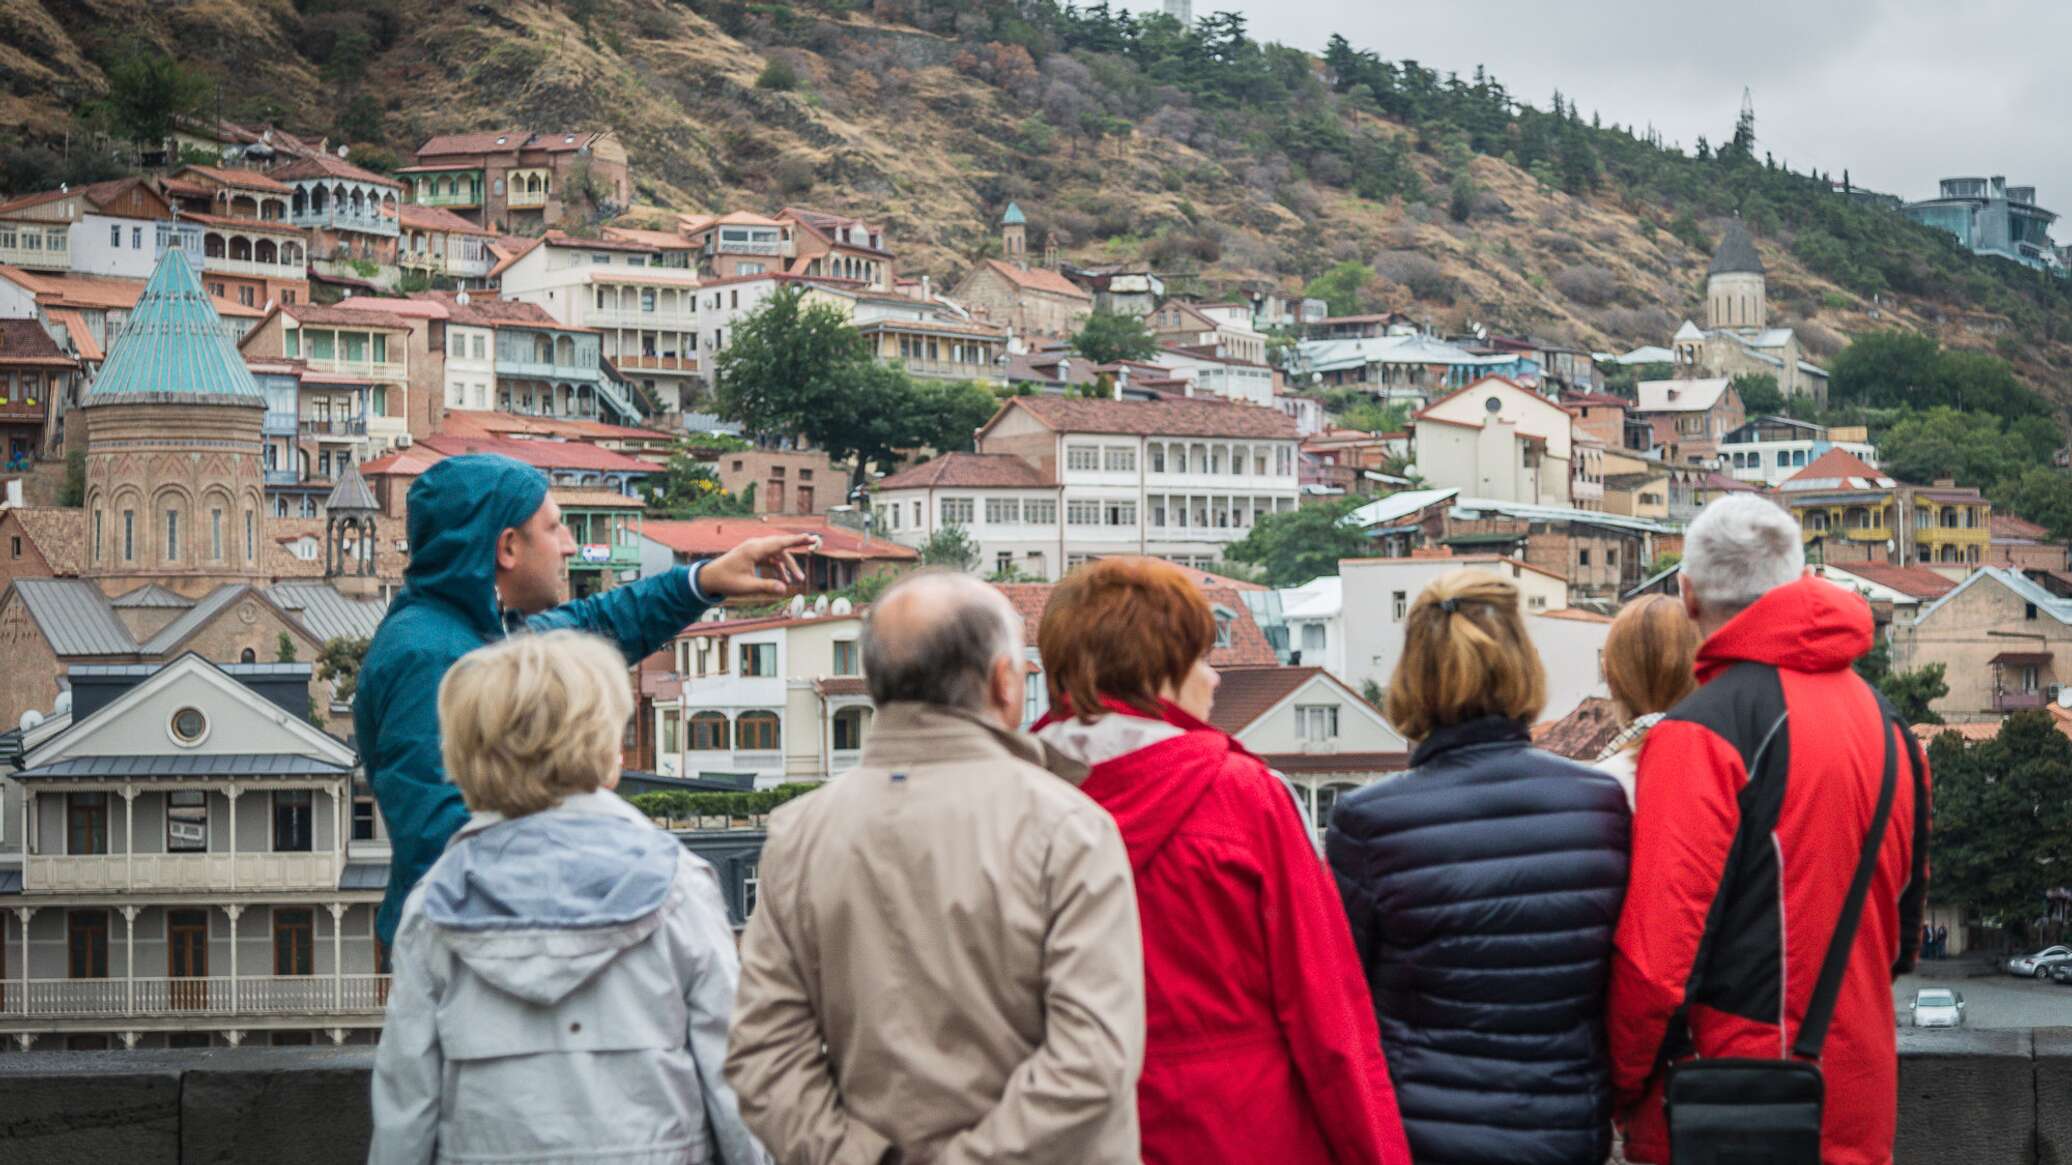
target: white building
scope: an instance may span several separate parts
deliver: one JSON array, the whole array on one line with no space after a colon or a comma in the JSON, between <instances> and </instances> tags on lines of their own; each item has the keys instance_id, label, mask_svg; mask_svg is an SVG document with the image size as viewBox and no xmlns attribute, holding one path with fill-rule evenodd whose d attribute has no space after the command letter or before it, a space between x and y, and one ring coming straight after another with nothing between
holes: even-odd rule
<instances>
[{"instance_id":1,"label":"white building","mask_svg":"<svg viewBox=\"0 0 2072 1165\"><path fill-rule=\"evenodd\" d=\"M1608 618L1568 607L1569 586L1563 577L1515 559L1483 556L1347 559L1340 563L1343 610L1358 612L1358 617L1345 620L1345 681L1361 690L1369 680L1386 690L1402 651L1404 621L1419 592L1435 578L1464 568L1494 572L1518 585L1529 634L1540 653L1548 678L1548 702L1539 719L1560 719L1588 695L1604 695L1600 650L1609 626Z\"/></svg>"},{"instance_id":2,"label":"white building","mask_svg":"<svg viewBox=\"0 0 2072 1165\"><path fill-rule=\"evenodd\" d=\"M504 297L538 305L561 324L598 331L603 355L630 382L641 385L667 415L695 411L704 398L700 378L698 276L686 267L664 266L664 253L654 246L618 239L584 240L551 231L497 269Z\"/></svg>"},{"instance_id":3,"label":"white building","mask_svg":"<svg viewBox=\"0 0 2072 1165\"><path fill-rule=\"evenodd\" d=\"M1856 428L1836 430L1811 422L1782 417L1755 417L1729 432L1720 441L1718 452L1721 471L1738 480L1776 486L1833 448L1841 448L1875 468L1878 464L1876 448L1863 438L1863 430Z\"/></svg>"},{"instance_id":4,"label":"white building","mask_svg":"<svg viewBox=\"0 0 2072 1165\"><path fill-rule=\"evenodd\" d=\"M1574 416L1560 405L1501 378L1489 377L1449 394L1416 413L1411 421L1417 471L1429 485L1504 501L1563 506L1571 504L1571 463Z\"/></svg>"},{"instance_id":5,"label":"white building","mask_svg":"<svg viewBox=\"0 0 2072 1165\"><path fill-rule=\"evenodd\" d=\"M1321 832L1338 797L1408 765L1409 743L1389 725L1382 713L1326 668L1306 665L1219 668L1220 683L1209 720L1289 781L1303 801L1305 813Z\"/></svg>"},{"instance_id":6,"label":"white building","mask_svg":"<svg viewBox=\"0 0 2072 1165\"><path fill-rule=\"evenodd\" d=\"M1245 536L1260 515L1294 510L1300 502L1295 421L1278 410L1206 400L1120 401L1038 396L1011 398L978 434L979 455L953 454L885 478L872 493L886 535L917 548L944 526L962 527L979 542L983 574L1011 565L1023 574L1050 581L1081 563L1107 555L1150 555L1205 569L1220 560L1224 546Z\"/></svg>"},{"instance_id":7,"label":"white building","mask_svg":"<svg viewBox=\"0 0 2072 1165\"><path fill-rule=\"evenodd\" d=\"M1320 666L1334 675L1347 675L1342 576L1332 575L1318 578L1297 587L1279 590L1282 619L1287 629L1292 663L1308 666Z\"/></svg>"},{"instance_id":8,"label":"white building","mask_svg":"<svg viewBox=\"0 0 2072 1165\"><path fill-rule=\"evenodd\" d=\"M1187 349L1168 346L1153 355L1150 361L1189 381L1189 396L1209 396L1261 406L1277 407L1272 368L1264 364L1217 354L1207 349Z\"/></svg>"},{"instance_id":9,"label":"white building","mask_svg":"<svg viewBox=\"0 0 2072 1165\"><path fill-rule=\"evenodd\" d=\"M1165 303L1145 317L1145 325L1162 344L1198 349L1263 366L1266 359L1266 337L1252 327L1250 305L1237 303L1193 304L1175 300Z\"/></svg>"},{"instance_id":10,"label":"white building","mask_svg":"<svg viewBox=\"0 0 2072 1165\"><path fill-rule=\"evenodd\" d=\"M372 795L355 781L352 749L308 724L308 664L215 664L192 652L166 665L72 666L69 709L22 732L22 756L0 781L0 952L0 1028L20 1049L231 1046L250 1040L283 1044L370 1042L380 1024L389 984L373 938L374 915L387 880L389 851Z\"/></svg>"},{"instance_id":11,"label":"white building","mask_svg":"<svg viewBox=\"0 0 2072 1165\"><path fill-rule=\"evenodd\" d=\"M821 614L806 608L779 618L703 620L682 632L673 644L675 672L682 677L680 701L656 704L656 766L663 775L693 777L709 773L752 774L756 788L768 788L791 781L821 780L855 766L874 711L862 678L860 646L863 618L840 600Z\"/></svg>"}]
</instances>

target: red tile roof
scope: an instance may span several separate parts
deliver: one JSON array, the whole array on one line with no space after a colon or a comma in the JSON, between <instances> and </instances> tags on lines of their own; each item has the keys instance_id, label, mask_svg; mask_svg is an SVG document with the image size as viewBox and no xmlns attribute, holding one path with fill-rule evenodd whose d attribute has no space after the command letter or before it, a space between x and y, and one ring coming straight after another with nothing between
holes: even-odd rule
<instances>
[{"instance_id":1,"label":"red tile roof","mask_svg":"<svg viewBox=\"0 0 2072 1165\"><path fill-rule=\"evenodd\" d=\"M651 474L659 471L655 464L583 442L547 440L511 440L496 438L452 436L443 434L421 439L416 444L442 454L455 455L483 452L502 454L544 470L569 469L619 473Z\"/></svg>"},{"instance_id":2,"label":"red tile roof","mask_svg":"<svg viewBox=\"0 0 2072 1165\"><path fill-rule=\"evenodd\" d=\"M1613 622L1612 617L1599 613L1576 608L1558 608L1558 609L1529 613L1537 617L1579 622L1606 624Z\"/></svg>"},{"instance_id":3,"label":"red tile roof","mask_svg":"<svg viewBox=\"0 0 2072 1165\"><path fill-rule=\"evenodd\" d=\"M824 519L806 516L793 517L772 515L761 518L704 518L688 520L648 520L641 531L645 536L679 554L694 557L707 557L726 553L746 540L786 532L814 533L821 539L818 555L833 559L914 561L920 556L914 549L830 523Z\"/></svg>"},{"instance_id":4,"label":"red tile roof","mask_svg":"<svg viewBox=\"0 0 2072 1165\"><path fill-rule=\"evenodd\" d=\"M252 170L194 164L182 167L172 176L177 179L181 174L196 173L219 185L285 195L293 194L293 188L271 176Z\"/></svg>"},{"instance_id":5,"label":"red tile roof","mask_svg":"<svg viewBox=\"0 0 2072 1165\"><path fill-rule=\"evenodd\" d=\"M1224 586L1202 586L1203 595L1211 604L1231 613L1229 646L1213 648L1209 658L1210 665L1219 668L1251 665L1277 666L1278 657L1236 589ZM1008 598L1024 621L1025 644L1034 647L1044 611L1056 583L993 583Z\"/></svg>"},{"instance_id":6,"label":"red tile roof","mask_svg":"<svg viewBox=\"0 0 2072 1165\"><path fill-rule=\"evenodd\" d=\"M2011 514L1994 513L1989 518L1990 537L1995 541L2025 540L2048 541L2048 528Z\"/></svg>"},{"instance_id":7,"label":"red tile roof","mask_svg":"<svg viewBox=\"0 0 2072 1165\"><path fill-rule=\"evenodd\" d=\"M48 506L11 507L0 512L13 515L16 522L46 561L56 576L72 576L77 574L84 561L85 539L85 509Z\"/></svg>"},{"instance_id":8,"label":"red tile roof","mask_svg":"<svg viewBox=\"0 0 2072 1165\"><path fill-rule=\"evenodd\" d=\"M882 478L873 488L878 492L901 489L951 487L974 488L1029 488L1052 486L1053 482L1022 458L1012 455L954 452Z\"/></svg>"},{"instance_id":9,"label":"red tile roof","mask_svg":"<svg viewBox=\"0 0 2072 1165\"><path fill-rule=\"evenodd\" d=\"M1238 666L1219 669L1219 682L1208 722L1229 734L1237 735L1276 705L1324 671L1320 666Z\"/></svg>"},{"instance_id":10,"label":"red tile roof","mask_svg":"<svg viewBox=\"0 0 2072 1165\"><path fill-rule=\"evenodd\" d=\"M401 183L394 179L362 168L329 154L318 154L297 160L272 172L277 178L292 180L329 177L342 180L377 184L401 189Z\"/></svg>"},{"instance_id":11,"label":"red tile roof","mask_svg":"<svg viewBox=\"0 0 2072 1165\"><path fill-rule=\"evenodd\" d=\"M422 206L415 204L405 204L399 208L399 215L402 226L413 229L439 231L462 234L489 235L493 233L443 208Z\"/></svg>"},{"instance_id":12,"label":"red tile roof","mask_svg":"<svg viewBox=\"0 0 2072 1165\"><path fill-rule=\"evenodd\" d=\"M1871 466L1855 455L1838 447L1829 450L1785 481L1805 479L1859 477L1873 480L1887 476L1882 471Z\"/></svg>"},{"instance_id":13,"label":"red tile roof","mask_svg":"<svg viewBox=\"0 0 2072 1165\"><path fill-rule=\"evenodd\" d=\"M79 364L64 352L38 322L32 319L0 319L0 366L22 366L27 365L76 368Z\"/></svg>"},{"instance_id":14,"label":"red tile roof","mask_svg":"<svg viewBox=\"0 0 2072 1165\"><path fill-rule=\"evenodd\" d=\"M1193 399L1150 401L1126 401L1037 396L1011 398L981 431L992 429L1010 410L1021 409L1043 424L1059 432L1170 436L1232 437L1294 439L1299 436L1296 419L1276 409L1240 403Z\"/></svg>"},{"instance_id":15,"label":"red tile roof","mask_svg":"<svg viewBox=\"0 0 2072 1165\"><path fill-rule=\"evenodd\" d=\"M1899 592L1924 601L1935 599L1954 589L1958 584L1929 568L1878 562L1833 563L1829 568Z\"/></svg>"},{"instance_id":16,"label":"red tile roof","mask_svg":"<svg viewBox=\"0 0 2072 1165\"><path fill-rule=\"evenodd\" d=\"M1566 392L1561 395L1561 403L1591 407L1600 406L1608 406L1631 410L1635 402L1611 394L1592 392Z\"/></svg>"},{"instance_id":17,"label":"red tile roof","mask_svg":"<svg viewBox=\"0 0 2072 1165\"><path fill-rule=\"evenodd\" d=\"M1014 264L995 259L987 259L984 266L1019 288L1091 301L1092 295L1058 272L1042 267L1023 268Z\"/></svg>"},{"instance_id":18,"label":"red tile roof","mask_svg":"<svg viewBox=\"0 0 2072 1165\"><path fill-rule=\"evenodd\" d=\"M360 464L359 469L363 477L390 476L403 476L414 477L444 458L445 454L424 448L421 442L407 449L400 450Z\"/></svg>"},{"instance_id":19,"label":"red tile roof","mask_svg":"<svg viewBox=\"0 0 2072 1165\"><path fill-rule=\"evenodd\" d=\"M516 415L492 411L450 409L445 412L441 427L442 434L464 437L500 437L506 434L520 434L574 439L673 440L672 434L656 430L627 427L577 418L554 418Z\"/></svg>"},{"instance_id":20,"label":"red tile roof","mask_svg":"<svg viewBox=\"0 0 2072 1165\"><path fill-rule=\"evenodd\" d=\"M1559 720L1541 722L1531 728L1533 742L1537 747L1570 759L1592 764L1623 725L1615 703L1605 697L1585 697L1569 715Z\"/></svg>"},{"instance_id":21,"label":"red tile roof","mask_svg":"<svg viewBox=\"0 0 2072 1165\"><path fill-rule=\"evenodd\" d=\"M304 237L307 233L304 229L282 220L269 220L181 211L179 215L180 219L224 228L299 237Z\"/></svg>"},{"instance_id":22,"label":"red tile roof","mask_svg":"<svg viewBox=\"0 0 2072 1165\"><path fill-rule=\"evenodd\" d=\"M60 189L25 195L0 203L0 216L52 202L76 195L81 196L92 206L100 208L144 179L132 176L114 179L69 189ZM162 204L164 200L151 191L153 199Z\"/></svg>"},{"instance_id":23,"label":"red tile roof","mask_svg":"<svg viewBox=\"0 0 2072 1165\"><path fill-rule=\"evenodd\" d=\"M692 624L678 633L678 638L702 638L792 627L806 624L860 620L868 609L859 607L846 616L833 614L792 616L788 615L728 619Z\"/></svg>"},{"instance_id":24,"label":"red tile roof","mask_svg":"<svg viewBox=\"0 0 2072 1165\"><path fill-rule=\"evenodd\" d=\"M415 155L420 159L447 155L492 153L518 149L539 149L551 152L569 152L589 144L601 135L593 131L546 133L519 131L494 131L434 136L418 148Z\"/></svg>"},{"instance_id":25,"label":"red tile roof","mask_svg":"<svg viewBox=\"0 0 2072 1165\"><path fill-rule=\"evenodd\" d=\"M572 236L561 230L548 230L542 237L549 245L588 250L611 250L646 254L654 252L656 248L648 244L625 239L597 238L583 238Z\"/></svg>"},{"instance_id":26,"label":"red tile roof","mask_svg":"<svg viewBox=\"0 0 2072 1165\"><path fill-rule=\"evenodd\" d=\"M374 308L347 308L340 306L296 303L279 306L278 311L304 324L352 326L408 330L412 325L409 319Z\"/></svg>"}]
</instances>

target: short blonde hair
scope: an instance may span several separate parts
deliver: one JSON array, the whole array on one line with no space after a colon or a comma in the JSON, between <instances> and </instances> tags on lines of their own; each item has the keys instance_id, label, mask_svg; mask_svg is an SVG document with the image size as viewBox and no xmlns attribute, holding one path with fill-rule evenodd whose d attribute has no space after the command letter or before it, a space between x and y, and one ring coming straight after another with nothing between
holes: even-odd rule
<instances>
[{"instance_id":1,"label":"short blonde hair","mask_svg":"<svg viewBox=\"0 0 2072 1165\"><path fill-rule=\"evenodd\" d=\"M609 781L618 767L620 743L633 706L627 667L621 653L600 638L573 630L521 635L470 652L448 670L438 690L438 708L445 768L471 809L517 817L549 809L569 794L592 791Z\"/></svg>"},{"instance_id":2,"label":"short blonde hair","mask_svg":"<svg viewBox=\"0 0 2072 1165\"><path fill-rule=\"evenodd\" d=\"M1694 662L1700 643L1700 634L1679 600L1660 594L1644 596L1627 604L1612 621L1604 647L1604 670L1609 692L1628 720L1669 710L1695 689Z\"/></svg>"},{"instance_id":3,"label":"short blonde hair","mask_svg":"<svg viewBox=\"0 0 2072 1165\"><path fill-rule=\"evenodd\" d=\"M1397 731L1412 741L1425 739L1436 729L1490 714L1529 722L1537 717L1545 700L1545 672L1520 615L1518 588L1509 581L1484 571L1460 570L1439 577L1422 589L1406 617L1403 648L1386 697L1386 714Z\"/></svg>"}]
</instances>

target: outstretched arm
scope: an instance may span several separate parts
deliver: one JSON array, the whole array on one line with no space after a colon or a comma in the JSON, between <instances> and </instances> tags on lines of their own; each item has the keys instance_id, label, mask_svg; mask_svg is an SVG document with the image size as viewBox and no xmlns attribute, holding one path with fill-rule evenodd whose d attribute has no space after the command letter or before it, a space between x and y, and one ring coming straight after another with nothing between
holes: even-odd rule
<instances>
[{"instance_id":1,"label":"outstretched arm","mask_svg":"<svg viewBox=\"0 0 2072 1165\"><path fill-rule=\"evenodd\" d=\"M576 629L614 640L631 665L656 651L711 606L731 596L780 598L806 579L795 555L818 543L813 534L781 534L746 541L720 557L547 610L526 619L529 630Z\"/></svg>"}]
</instances>

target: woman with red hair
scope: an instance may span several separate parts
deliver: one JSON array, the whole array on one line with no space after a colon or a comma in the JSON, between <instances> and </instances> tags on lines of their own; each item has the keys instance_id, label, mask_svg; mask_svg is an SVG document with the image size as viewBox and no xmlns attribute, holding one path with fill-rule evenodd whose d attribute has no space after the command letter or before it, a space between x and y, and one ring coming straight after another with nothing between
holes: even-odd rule
<instances>
[{"instance_id":1,"label":"woman with red hair","mask_svg":"<svg viewBox=\"0 0 2072 1165\"><path fill-rule=\"evenodd\" d=\"M1059 583L1045 611L1038 638L1052 710L1036 728L1043 741L1092 769L1081 789L1114 815L1129 851L1140 905L1146 969L1147 1051L1139 1088L1142 1155L1147 1165L1410 1163L1367 989L1338 896L1286 787L1263 763L1207 721L1218 681L1207 661L1217 633L1213 612L1186 572L1168 562L1114 557L1081 568Z\"/></svg>"}]
</instances>

